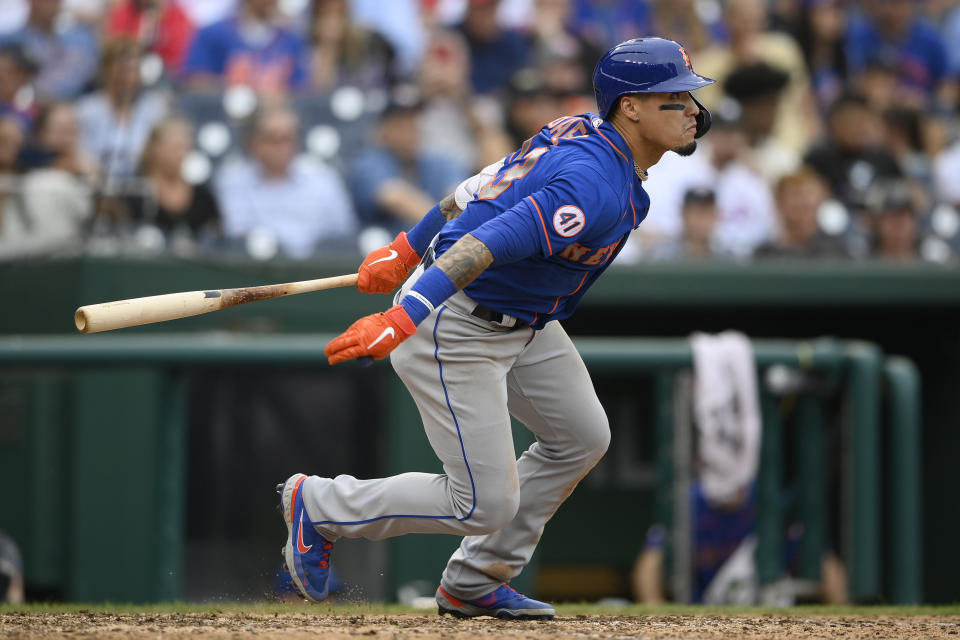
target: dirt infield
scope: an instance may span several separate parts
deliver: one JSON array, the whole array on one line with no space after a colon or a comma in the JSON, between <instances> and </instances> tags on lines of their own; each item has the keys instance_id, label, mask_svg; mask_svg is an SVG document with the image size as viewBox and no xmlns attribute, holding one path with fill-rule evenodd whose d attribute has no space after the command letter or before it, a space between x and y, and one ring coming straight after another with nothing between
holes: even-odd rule
<instances>
[{"instance_id":1,"label":"dirt infield","mask_svg":"<svg viewBox=\"0 0 960 640\"><path fill-rule=\"evenodd\" d=\"M679 639L746 638L856 639L901 638L960 638L960 616L945 616L775 615L655 615L645 616L581 615L561 616L550 622L510 622L487 618L460 620L432 615L354 615L298 613L253 613L231 612L190 613L33 612L0 612L0 638L96 637L109 639L158 638L273 638L340 640L371 637L395 640L465 640L471 638L498 640L661 638Z\"/></svg>"}]
</instances>

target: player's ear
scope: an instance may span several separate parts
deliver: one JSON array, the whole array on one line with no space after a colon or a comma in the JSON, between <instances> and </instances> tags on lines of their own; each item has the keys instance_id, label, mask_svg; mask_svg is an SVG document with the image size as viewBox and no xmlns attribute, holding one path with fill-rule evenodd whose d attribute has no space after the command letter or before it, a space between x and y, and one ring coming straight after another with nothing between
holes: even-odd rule
<instances>
[{"instance_id":1,"label":"player's ear","mask_svg":"<svg viewBox=\"0 0 960 640\"><path fill-rule=\"evenodd\" d=\"M620 97L620 110L626 118L633 122L640 122L639 103L639 96L632 94L627 94Z\"/></svg>"}]
</instances>

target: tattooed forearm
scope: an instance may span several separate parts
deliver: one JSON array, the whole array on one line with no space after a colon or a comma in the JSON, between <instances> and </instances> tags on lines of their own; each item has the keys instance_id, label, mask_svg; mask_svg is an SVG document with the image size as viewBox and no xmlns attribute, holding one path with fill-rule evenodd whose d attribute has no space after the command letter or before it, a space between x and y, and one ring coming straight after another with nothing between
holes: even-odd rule
<instances>
[{"instance_id":1,"label":"tattooed forearm","mask_svg":"<svg viewBox=\"0 0 960 640\"><path fill-rule=\"evenodd\" d=\"M443 270L460 291L468 285L493 263L494 258L489 249L480 241L471 235L467 234L462 237L436 261L436 266Z\"/></svg>"},{"instance_id":2,"label":"tattooed forearm","mask_svg":"<svg viewBox=\"0 0 960 640\"><path fill-rule=\"evenodd\" d=\"M440 201L439 207L446 220L449 221L459 217L462 212L462 210L458 208L455 198L455 194L451 193Z\"/></svg>"}]
</instances>

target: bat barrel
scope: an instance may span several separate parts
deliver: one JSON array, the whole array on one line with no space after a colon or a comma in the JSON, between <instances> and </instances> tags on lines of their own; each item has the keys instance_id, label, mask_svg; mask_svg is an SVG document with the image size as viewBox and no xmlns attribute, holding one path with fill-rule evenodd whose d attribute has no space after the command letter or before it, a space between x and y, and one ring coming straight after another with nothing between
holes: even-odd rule
<instances>
[{"instance_id":1,"label":"bat barrel","mask_svg":"<svg viewBox=\"0 0 960 640\"><path fill-rule=\"evenodd\" d=\"M280 284L230 289L182 292L82 306L75 311L74 320L77 329L82 333L93 333L189 317L251 302L307 292L356 285L357 273L327 278Z\"/></svg>"},{"instance_id":2,"label":"bat barrel","mask_svg":"<svg viewBox=\"0 0 960 640\"><path fill-rule=\"evenodd\" d=\"M74 319L77 329L83 333L92 333L165 321L192 316L217 310L224 306L220 291L195 291L169 294L89 305L77 308Z\"/></svg>"}]
</instances>

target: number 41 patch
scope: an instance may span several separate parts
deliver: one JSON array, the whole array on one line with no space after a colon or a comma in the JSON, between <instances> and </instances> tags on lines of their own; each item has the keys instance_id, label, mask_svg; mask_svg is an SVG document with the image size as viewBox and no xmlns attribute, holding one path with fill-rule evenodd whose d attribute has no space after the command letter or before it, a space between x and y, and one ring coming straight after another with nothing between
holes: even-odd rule
<instances>
[{"instance_id":1,"label":"number 41 patch","mask_svg":"<svg viewBox=\"0 0 960 640\"><path fill-rule=\"evenodd\" d=\"M578 207L571 205L564 205L557 209L553 217L553 226L555 230L560 236L568 238L575 236L581 232L585 226L585 218L584 214Z\"/></svg>"}]
</instances>

